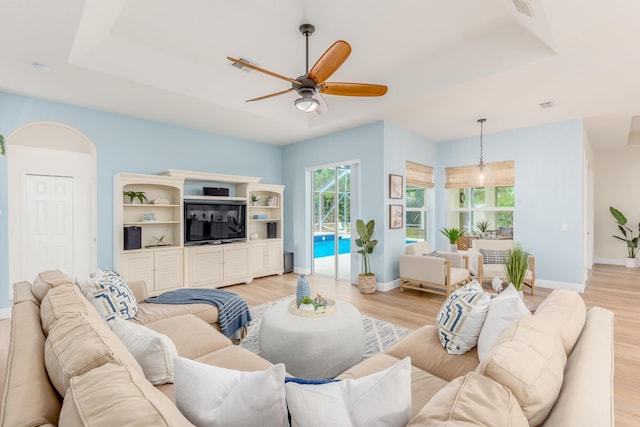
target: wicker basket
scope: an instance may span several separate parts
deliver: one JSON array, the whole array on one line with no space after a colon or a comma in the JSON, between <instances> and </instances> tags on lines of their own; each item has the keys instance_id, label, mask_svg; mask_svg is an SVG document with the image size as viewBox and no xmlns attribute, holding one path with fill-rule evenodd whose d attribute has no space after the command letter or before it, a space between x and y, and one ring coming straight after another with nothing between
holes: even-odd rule
<instances>
[{"instance_id":1,"label":"wicker basket","mask_svg":"<svg viewBox=\"0 0 640 427\"><path fill-rule=\"evenodd\" d=\"M358 287L361 293L376 293L376 275L358 275Z\"/></svg>"}]
</instances>

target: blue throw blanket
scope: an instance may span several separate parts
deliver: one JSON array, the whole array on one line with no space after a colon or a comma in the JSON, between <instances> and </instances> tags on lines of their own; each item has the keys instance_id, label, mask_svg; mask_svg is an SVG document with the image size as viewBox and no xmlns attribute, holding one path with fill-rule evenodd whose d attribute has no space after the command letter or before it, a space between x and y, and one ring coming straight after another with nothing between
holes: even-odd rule
<instances>
[{"instance_id":1,"label":"blue throw blanket","mask_svg":"<svg viewBox=\"0 0 640 427\"><path fill-rule=\"evenodd\" d=\"M213 305L217 307L219 312L218 317L218 321L221 332L228 337L233 337L236 331L241 328L246 326L251 320L251 316L247 305L245 299L234 293L222 290L205 288L201 289L185 288L166 292L157 296L148 298L145 302L149 303L170 304L189 304L204 303Z\"/></svg>"}]
</instances>

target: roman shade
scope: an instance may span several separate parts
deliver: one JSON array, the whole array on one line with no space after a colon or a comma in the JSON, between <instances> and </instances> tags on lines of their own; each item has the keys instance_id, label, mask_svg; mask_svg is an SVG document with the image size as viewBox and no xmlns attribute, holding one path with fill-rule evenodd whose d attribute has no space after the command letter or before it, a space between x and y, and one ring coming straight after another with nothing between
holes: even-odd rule
<instances>
[{"instance_id":1,"label":"roman shade","mask_svg":"<svg viewBox=\"0 0 640 427\"><path fill-rule=\"evenodd\" d=\"M406 177L406 187L417 187L432 188L434 187L433 174L433 169L432 167L409 161L406 161L405 171Z\"/></svg>"},{"instance_id":2,"label":"roman shade","mask_svg":"<svg viewBox=\"0 0 640 427\"><path fill-rule=\"evenodd\" d=\"M486 163L486 166L490 168L494 175L494 183L493 187L506 187L515 185L515 161L506 161L490 163ZM478 166L474 164L474 165L455 167L451 167L445 168L445 188L449 189L458 188L466 188L470 187L469 178L471 171Z\"/></svg>"}]
</instances>

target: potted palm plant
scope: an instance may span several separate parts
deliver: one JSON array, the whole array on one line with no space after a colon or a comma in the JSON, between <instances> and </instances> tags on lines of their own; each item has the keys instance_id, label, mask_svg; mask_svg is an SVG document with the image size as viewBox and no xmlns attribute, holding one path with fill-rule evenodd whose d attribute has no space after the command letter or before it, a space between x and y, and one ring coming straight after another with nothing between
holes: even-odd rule
<instances>
[{"instance_id":1,"label":"potted palm plant","mask_svg":"<svg viewBox=\"0 0 640 427\"><path fill-rule=\"evenodd\" d=\"M504 267L505 275L508 283L513 285L523 299L523 293L522 291L528 268L529 258L529 253L517 242L508 254Z\"/></svg>"},{"instance_id":2,"label":"potted palm plant","mask_svg":"<svg viewBox=\"0 0 640 427\"><path fill-rule=\"evenodd\" d=\"M465 235L464 229L452 228L443 228L439 231L446 236L449 241L450 245L450 251L454 252L458 252L457 241L460 237Z\"/></svg>"},{"instance_id":3,"label":"potted palm plant","mask_svg":"<svg viewBox=\"0 0 640 427\"><path fill-rule=\"evenodd\" d=\"M147 199L145 192L141 191L123 191L123 195L129 197L129 203L135 203L135 201L140 202L138 203L143 204Z\"/></svg>"},{"instance_id":4,"label":"potted palm plant","mask_svg":"<svg viewBox=\"0 0 640 427\"><path fill-rule=\"evenodd\" d=\"M375 274L370 272L370 266L369 257L373 252L374 247L377 245L378 241L372 239L375 225L375 221L371 220L366 223L360 219L356 219L356 230L359 236L355 241L356 244L360 249L356 252L362 255L363 263L363 272L358 275L358 286L361 293L374 293L376 289L376 278Z\"/></svg>"},{"instance_id":5,"label":"potted palm plant","mask_svg":"<svg viewBox=\"0 0 640 427\"><path fill-rule=\"evenodd\" d=\"M615 238L625 242L627 246L628 256L625 260L625 266L631 268L638 268L640 264L640 260L636 257L639 248L640 228L640 222L638 225L638 236L634 237L634 233L632 229L626 226L627 222L627 218L620 211L613 207L610 207L610 211L616 222L619 230L622 236L611 235Z\"/></svg>"}]
</instances>

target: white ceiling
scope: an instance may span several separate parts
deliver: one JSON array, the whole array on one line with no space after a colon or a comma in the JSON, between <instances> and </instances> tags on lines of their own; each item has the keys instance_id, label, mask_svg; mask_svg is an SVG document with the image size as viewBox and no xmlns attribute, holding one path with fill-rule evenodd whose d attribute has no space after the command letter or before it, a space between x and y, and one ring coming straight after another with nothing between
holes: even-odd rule
<instances>
[{"instance_id":1,"label":"white ceiling","mask_svg":"<svg viewBox=\"0 0 640 427\"><path fill-rule=\"evenodd\" d=\"M640 143L640 123L632 118L640 113L640 2L633 0L526 0L535 14L533 19L518 12L512 0L341 0L249 0L227 1L193 0L0 0L0 90L274 144L286 144L385 119L437 142L479 134L477 119L486 116L485 132L489 133L582 117L595 149L607 149ZM253 71L242 71L231 66L225 56L244 57L273 72L295 78L305 72L305 41L297 26L308 21L317 27L309 42L311 64L337 39L349 41L353 54L329 80L389 85L389 92L382 98L325 97L330 111L324 115L301 113L294 108L295 93L246 104L245 100L290 88L287 82ZM50 72L37 71L33 63L48 64ZM538 104L552 100L556 107L543 110Z\"/></svg>"}]
</instances>

